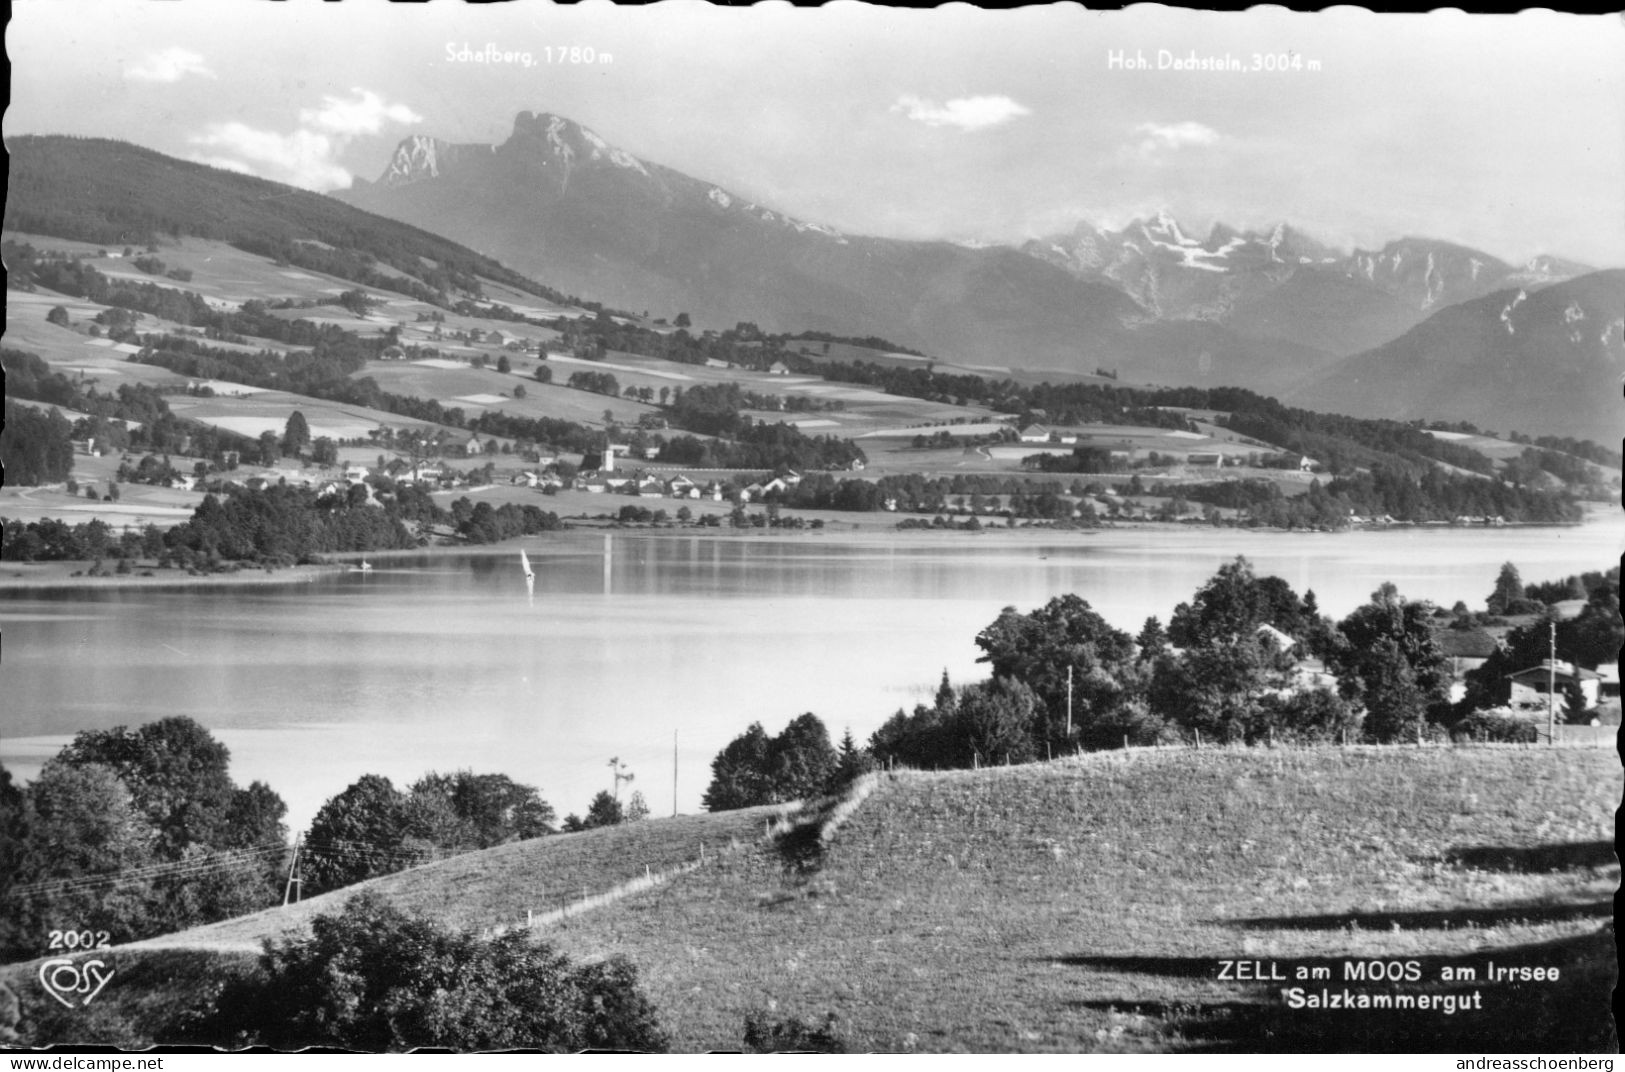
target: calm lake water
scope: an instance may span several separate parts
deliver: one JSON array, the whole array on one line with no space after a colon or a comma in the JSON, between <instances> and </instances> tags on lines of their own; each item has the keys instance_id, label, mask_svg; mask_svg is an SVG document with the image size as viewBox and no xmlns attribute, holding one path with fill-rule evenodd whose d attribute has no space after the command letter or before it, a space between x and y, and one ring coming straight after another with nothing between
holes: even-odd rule
<instances>
[{"instance_id":1,"label":"calm lake water","mask_svg":"<svg viewBox=\"0 0 1625 1072\"><path fill-rule=\"evenodd\" d=\"M210 590L136 590L0 596L5 658L0 673L0 762L26 780L77 731L189 714L230 747L236 781L265 780L289 802L291 828L305 827L323 800L370 771L406 784L428 770L499 771L538 787L559 813L582 812L597 789L609 787L609 757L628 763L656 815L672 811L674 733L677 744L676 806L696 812L715 753L754 720L774 733L803 710L818 713L836 739L847 726L862 741L894 711L931 695L944 668L958 684L982 677L973 637L1007 605L1029 610L1059 594L1076 591L1116 626L1134 633L1149 614L1162 619L1235 554L1317 596L1324 612L1341 617L1389 579L1409 598L1481 608L1502 562L1512 560L1528 582L1615 565L1625 544L1625 516L1613 511L1577 529L1435 530L1314 535L1158 528L1045 538L728 538L572 533L524 542L537 574L534 597L527 596L516 547L493 554L443 553L379 561L371 573L338 574L309 584Z\"/></svg>"}]
</instances>

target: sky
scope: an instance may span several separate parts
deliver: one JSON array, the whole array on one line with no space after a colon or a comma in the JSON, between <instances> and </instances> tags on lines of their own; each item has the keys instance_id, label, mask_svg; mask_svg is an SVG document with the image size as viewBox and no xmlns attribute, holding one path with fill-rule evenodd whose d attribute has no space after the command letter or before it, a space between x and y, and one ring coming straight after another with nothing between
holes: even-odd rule
<instances>
[{"instance_id":1,"label":"sky","mask_svg":"<svg viewBox=\"0 0 1625 1072\"><path fill-rule=\"evenodd\" d=\"M1220 14L1138 5L1128 11L1090 12L1073 3L988 12L956 3L932 10L890 9L841 0L813 10L769 3L743 8L674 0L650 7L522 2L474 7L443 1L420 5L98 0L17 0L5 37L13 75L3 134L55 133L119 138L174 155L326 192L380 175L399 140L418 133L456 142L501 143L519 111L553 112L586 124L612 144L792 215L860 234L1005 243L1167 210L1198 234L1219 220L1243 228L1289 222L1332 244L1370 249L1407 234L1449 239L1515 262L1546 252L1598 266L1625 266L1625 18L1552 13L1375 15L1353 7L1306 15L1269 7Z\"/></svg>"}]
</instances>

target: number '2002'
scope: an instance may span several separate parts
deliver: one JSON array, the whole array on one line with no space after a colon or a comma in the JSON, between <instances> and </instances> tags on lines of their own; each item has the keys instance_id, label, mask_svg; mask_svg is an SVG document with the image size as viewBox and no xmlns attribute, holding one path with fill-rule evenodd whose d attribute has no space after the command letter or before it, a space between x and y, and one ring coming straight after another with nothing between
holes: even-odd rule
<instances>
[{"instance_id":1,"label":"number '2002'","mask_svg":"<svg viewBox=\"0 0 1625 1072\"><path fill-rule=\"evenodd\" d=\"M50 930L49 935L49 950L105 949L110 947L110 936L108 931L77 930Z\"/></svg>"}]
</instances>

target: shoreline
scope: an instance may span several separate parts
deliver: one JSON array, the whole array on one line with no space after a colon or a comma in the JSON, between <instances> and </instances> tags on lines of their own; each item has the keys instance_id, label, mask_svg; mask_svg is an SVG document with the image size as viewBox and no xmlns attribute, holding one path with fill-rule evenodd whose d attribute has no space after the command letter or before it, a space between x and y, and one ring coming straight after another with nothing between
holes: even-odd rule
<instances>
[{"instance_id":1,"label":"shoreline","mask_svg":"<svg viewBox=\"0 0 1625 1072\"><path fill-rule=\"evenodd\" d=\"M311 564L271 569L246 565L239 570L212 574L195 575L173 568L160 570L152 566L137 566L131 574L110 574L101 577L73 576L73 572L88 570L93 563L86 560L57 560L45 562L0 563L0 593L11 591L61 591L153 589L160 588L216 588L305 583L347 571L347 567L333 563Z\"/></svg>"},{"instance_id":2,"label":"shoreline","mask_svg":"<svg viewBox=\"0 0 1625 1072\"><path fill-rule=\"evenodd\" d=\"M667 527L638 524L623 525L584 516L569 517L564 529L485 544L432 543L423 547L325 554L319 562L274 568L246 565L234 571L195 576L179 569L158 570L152 563L135 565L135 572L94 577L72 575L92 568L92 561L0 562L0 595L9 592L123 590L150 588L215 588L304 583L349 572L357 560L386 561L439 555L476 556L510 554L521 547L534 552L553 540L616 535L649 539L681 539L929 547L951 544L957 546L1017 547L1061 543L1082 543L1116 535L1133 535L1153 541L1203 536L1211 539L1234 528L1138 521L1105 523L1091 528L1008 527L989 525L978 531L921 528L897 529L893 519L883 523L836 521L821 529L738 529L690 524ZM1409 525L1326 532L1305 530L1247 529L1248 534L1289 539L1333 539L1353 533L1384 533L1399 537L1456 531L1458 527ZM1578 523L1509 525L1494 529L1460 528L1464 532L1527 532L1531 530L1579 528L1602 519L1606 512L1599 512Z\"/></svg>"}]
</instances>

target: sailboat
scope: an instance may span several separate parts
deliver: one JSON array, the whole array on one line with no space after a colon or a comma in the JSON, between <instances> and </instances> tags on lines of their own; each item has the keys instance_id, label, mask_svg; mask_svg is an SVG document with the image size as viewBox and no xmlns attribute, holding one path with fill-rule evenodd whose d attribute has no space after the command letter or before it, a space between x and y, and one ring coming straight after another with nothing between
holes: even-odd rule
<instances>
[{"instance_id":1,"label":"sailboat","mask_svg":"<svg viewBox=\"0 0 1625 1072\"><path fill-rule=\"evenodd\" d=\"M373 568L369 562L363 557L359 566L353 568L353 571L362 572L370 572Z\"/></svg>"},{"instance_id":2,"label":"sailboat","mask_svg":"<svg viewBox=\"0 0 1625 1072\"><path fill-rule=\"evenodd\" d=\"M534 586L535 576L525 551L521 549L520 554L521 564L524 574L528 599L533 605L534 601Z\"/></svg>"}]
</instances>

